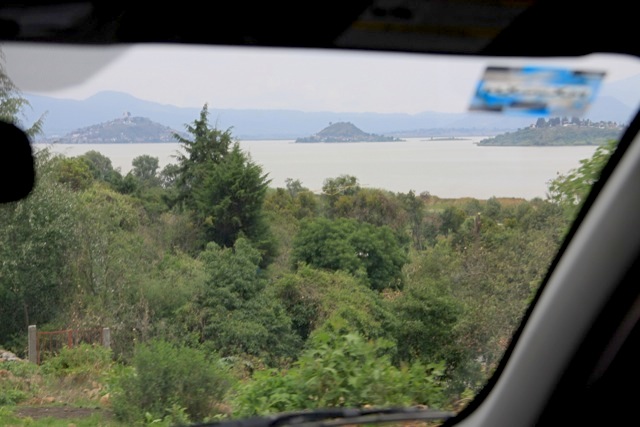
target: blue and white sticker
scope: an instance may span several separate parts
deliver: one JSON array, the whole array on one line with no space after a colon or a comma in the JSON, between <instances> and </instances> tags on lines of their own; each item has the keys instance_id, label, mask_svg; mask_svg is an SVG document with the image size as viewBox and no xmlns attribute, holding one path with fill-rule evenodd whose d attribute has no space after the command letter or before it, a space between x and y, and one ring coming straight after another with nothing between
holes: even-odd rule
<instances>
[{"instance_id":1,"label":"blue and white sticker","mask_svg":"<svg viewBox=\"0 0 640 427\"><path fill-rule=\"evenodd\" d=\"M510 114L544 116L565 116L578 117L584 114L594 99L604 77L605 72L529 66L516 68L504 67L487 67L482 78L478 85L470 107L470 111L484 111Z\"/></svg>"}]
</instances>

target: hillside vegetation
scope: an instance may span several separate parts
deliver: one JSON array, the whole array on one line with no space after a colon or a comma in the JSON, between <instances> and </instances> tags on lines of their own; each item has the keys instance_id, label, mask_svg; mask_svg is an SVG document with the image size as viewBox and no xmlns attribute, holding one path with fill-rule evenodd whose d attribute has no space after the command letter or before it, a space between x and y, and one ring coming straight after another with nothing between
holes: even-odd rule
<instances>
[{"instance_id":1,"label":"hillside vegetation","mask_svg":"<svg viewBox=\"0 0 640 427\"><path fill-rule=\"evenodd\" d=\"M513 132L509 132L481 140L477 145L490 146L555 146L588 145L602 145L611 140L618 140L625 128L613 122L593 122L576 119L569 120L556 118L548 121L541 119L534 125Z\"/></svg>"},{"instance_id":2,"label":"hillside vegetation","mask_svg":"<svg viewBox=\"0 0 640 427\"><path fill-rule=\"evenodd\" d=\"M25 356L27 326L35 323L41 330L111 327L111 350L84 345L48 356L40 367L21 362L0 362L0 424L20 425L33 407L98 408L89 416L93 425L171 424L242 417L321 407L421 405L459 411L489 379L543 278L577 210L615 144L604 145L576 171L552 181L549 199L443 199L431 194L400 193L361 187L355 175L328 176L319 195L291 178L283 188L272 187L267 174L242 151L230 132L210 126L207 106L187 128L188 136L177 138L186 154L160 171L157 158L146 155L134 159L132 172L123 176L102 153L94 151L75 157L53 156L45 150L37 152L38 186L29 198L0 208L0 346Z\"/></svg>"}]
</instances>

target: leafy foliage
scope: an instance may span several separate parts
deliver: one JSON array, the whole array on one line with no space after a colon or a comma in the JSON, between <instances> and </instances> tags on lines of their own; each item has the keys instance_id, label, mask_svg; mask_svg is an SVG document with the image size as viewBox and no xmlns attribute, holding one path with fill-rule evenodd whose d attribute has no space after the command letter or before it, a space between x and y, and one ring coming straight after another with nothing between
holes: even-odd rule
<instances>
[{"instance_id":1,"label":"leafy foliage","mask_svg":"<svg viewBox=\"0 0 640 427\"><path fill-rule=\"evenodd\" d=\"M113 168L112 162L109 158L95 150L91 150L77 157L86 162L92 175L95 180L102 181L110 184L115 188L117 188L121 182L123 178L119 171Z\"/></svg>"},{"instance_id":2,"label":"leafy foliage","mask_svg":"<svg viewBox=\"0 0 640 427\"><path fill-rule=\"evenodd\" d=\"M548 198L553 202L558 204L564 208L568 218L573 219L579 210L590 191L592 186L600 177L601 171L615 150L617 145L617 140L609 140L607 143L598 147L592 157L588 159L581 160L580 167L571 171L566 175L560 175L549 183Z\"/></svg>"},{"instance_id":3,"label":"leafy foliage","mask_svg":"<svg viewBox=\"0 0 640 427\"><path fill-rule=\"evenodd\" d=\"M322 192L328 203L329 215L332 216L334 207L339 199L344 196L353 196L361 189L358 180L355 176L345 174L335 178L327 178L324 182L322 188Z\"/></svg>"},{"instance_id":4,"label":"leafy foliage","mask_svg":"<svg viewBox=\"0 0 640 427\"><path fill-rule=\"evenodd\" d=\"M384 305L377 293L347 273L340 271L333 272L315 269L307 265L301 265L294 274L287 274L277 281L270 290L282 303L291 317L294 330L305 341L313 331L323 329L327 324L338 319L344 323L344 327L350 331L356 332L368 338L389 337L389 325L392 321L393 315Z\"/></svg>"},{"instance_id":5,"label":"leafy foliage","mask_svg":"<svg viewBox=\"0 0 640 427\"><path fill-rule=\"evenodd\" d=\"M77 191L86 189L91 185L93 178L88 165L82 159L76 158L61 158L56 159L54 169L57 177L57 181L68 186L72 190Z\"/></svg>"},{"instance_id":6,"label":"leafy foliage","mask_svg":"<svg viewBox=\"0 0 640 427\"><path fill-rule=\"evenodd\" d=\"M407 215L407 221L409 224L412 242L415 249L422 250L424 246L425 235L424 231L425 225L425 208L421 197L415 195L415 191L410 191L406 194L399 194L398 197Z\"/></svg>"},{"instance_id":7,"label":"leafy foliage","mask_svg":"<svg viewBox=\"0 0 640 427\"><path fill-rule=\"evenodd\" d=\"M326 405L445 404L482 386L498 362L567 230L562 204L559 200L473 199L444 200L428 194L395 194L380 189L360 188L355 178L347 175L326 181L325 194L314 194L295 180L288 180L285 188L267 189L267 177L240 149L230 134L209 127L206 108L190 127L193 140L185 140L182 162L159 173L154 158L141 158L125 178L97 151L69 159L38 154L38 187L29 199L0 207L0 319L0 343L25 348L25 326L36 322L39 328L110 326L116 370L125 372L113 386L119 415L128 421L169 423L210 417L223 408L221 394L206 402L179 397L186 388L170 389L176 381L206 394L193 370L207 371L210 362L215 372L229 378L214 354L220 355L244 381L228 410L238 415L311 408ZM70 379L90 365L68 354L46 368ZM5 396L8 403L31 397L31 391L12 385ZM149 388L161 390L142 408L134 405ZM280 250L275 262L268 261L276 240Z\"/></svg>"},{"instance_id":8,"label":"leafy foliage","mask_svg":"<svg viewBox=\"0 0 640 427\"><path fill-rule=\"evenodd\" d=\"M0 266L0 342L6 342L12 334L25 330L30 324L45 323L52 320L60 311L60 305L73 283L70 266L68 260L75 250L77 242L78 202L76 195L55 180L52 175L51 162L46 152L39 152L36 162L40 174L33 191L29 197L20 201L0 206L0 256L3 261Z\"/></svg>"},{"instance_id":9,"label":"leafy foliage","mask_svg":"<svg viewBox=\"0 0 640 427\"><path fill-rule=\"evenodd\" d=\"M258 243L265 233L261 209L268 183L266 175L262 174L261 167L250 161L236 143L225 157L224 161L211 169L204 179L202 187L197 188L194 192L196 207L207 230L207 238L224 246L231 247L241 232Z\"/></svg>"},{"instance_id":10,"label":"leafy foliage","mask_svg":"<svg viewBox=\"0 0 640 427\"><path fill-rule=\"evenodd\" d=\"M193 327L198 333L200 341L205 341L224 356L243 354L262 357L271 362L280 357L290 356L299 346L298 340L291 329L291 321L284 309L275 299L267 298L264 292L266 281L264 275L259 266L261 254L245 239L240 237L233 248L222 248L211 242L201 256L206 273L205 284L200 294L196 296L191 313L185 312Z\"/></svg>"},{"instance_id":11,"label":"leafy foliage","mask_svg":"<svg viewBox=\"0 0 640 427\"><path fill-rule=\"evenodd\" d=\"M457 343L457 333L456 326L462 315L463 309L459 302L452 298L448 290L438 283L427 279L421 283L412 283L405 288L405 292L390 303L393 311L398 314L394 327L394 336L398 344L398 359L406 362L417 360L432 362L444 360L452 367L459 363L461 358L461 350Z\"/></svg>"},{"instance_id":12,"label":"leafy foliage","mask_svg":"<svg viewBox=\"0 0 640 427\"><path fill-rule=\"evenodd\" d=\"M337 218L350 218L377 226L387 226L397 232L403 232L405 227L406 221L405 215L400 202L396 196L392 193L378 189L360 189L352 195L342 195L333 203L332 215Z\"/></svg>"},{"instance_id":13,"label":"leafy foliage","mask_svg":"<svg viewBox=\"0 0 640 427\"><path fill-rule=\"evenodd\" d=\"M313 334L308 347L291 369L285 371L271 370L257 372L253 380L240 388L237 398L237 416L263 415L280 412L329 407L389 406L419 404L438 406L443 401L442 386L438 379L442 373L442 366L436 364L427 366L419 364L397 368L392 364L389 354L393 344L384 340L368 341L356 333L342 334L338 331L325 331Z\"/></svg>"},{"instance_id":14,"label":"leafy foliage","mask_svg":"<svg viewBox=\"0 0 640 427\"><path fill-rule=\"evenodd\" d=\"M154 185L159 183L158 180L157 173L159 166L159 158L148 155L142 155L133 159L132 164L133 168L132 172L134 176L147 185Z\"/></svg>"},{"instance_id":15,"label":"leafy foliage","mask_svg":"<svg viewBox=\"0 0 640 427\"><path fill-rule=\"evenodd\" d=\"M216 414L215 404L221 401L231 384L231 379L226 369L215 356L207 355L201 350L182 346L175 346L165 341L153 341L137 346L131 369L125 370L117 380L114 387L113 409L117 417L128 422L136 422L145 421L149 416L153 419L161 419L175 412L175 407L183 408L191 421L196 422Z\"/></svg>"},{"instance_id":16,"label":"leafy foliage","mask_svg":"<svg viewBox=\"0 0 640 427\"><path fill-rule=\"evenodd\" d=\"M294 264L305 263L318 268L333 270L343 270L363 279L372 289L379 290L387 288L400 288L402 284L402 268L408 258L398 239L391 229L385 226L377 227L370 224L348 219L329 220L324 218L319 218L311 221L304 221L293 243L292 260Z\"/></svg>"}]
</instances>

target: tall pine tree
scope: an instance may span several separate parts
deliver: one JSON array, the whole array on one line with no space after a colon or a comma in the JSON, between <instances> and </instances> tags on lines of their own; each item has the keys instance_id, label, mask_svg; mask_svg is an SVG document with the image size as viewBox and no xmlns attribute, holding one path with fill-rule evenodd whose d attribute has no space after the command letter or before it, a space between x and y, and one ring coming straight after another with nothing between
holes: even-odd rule
<instances>
[{"instance_id":1,"label":"tall pine tree","mask_svg":"<svg viewBox=\"0 0 640 427\"><path fill-rule=\"evenodd\" d=\"M185 127L191 138L175 135L176 139L181 143L184 152L178 156L179 168L176 183L178 190L178 200L182 203L183 207L192 211L197 223L202 230L205 242L214 242L224 247L232 247L240 236L244 235L260 249L265 260L269 260L274 251L272 238L263 217L263 204L269 182L268 174L263 173L262 167L251 160L250 156L241 150L238 141L233 138L230 130L222 131L210 125L208 107L205 103L199 118Z\"/></svg>"}]
</instances>

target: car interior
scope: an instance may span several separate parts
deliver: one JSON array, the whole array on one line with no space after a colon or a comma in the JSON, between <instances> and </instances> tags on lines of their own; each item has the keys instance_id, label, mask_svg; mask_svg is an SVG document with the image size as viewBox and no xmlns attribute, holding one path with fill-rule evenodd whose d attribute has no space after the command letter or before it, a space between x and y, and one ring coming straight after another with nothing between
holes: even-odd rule
<instances>
[{"instance_id":1,"label":"car interior","mask_svg":"<svg viewBox=\"0 0 640 427\"><path fill-rule=\"evenodd\" d=\"M49 1L4 1L0 6L0 43L80 45L97 49L108 46L154 43L162 44L305 48L351 51L401 52L458 57L531 58L578 57L595 53L640 57L634 3L615 0L596 4L580 2L544 0L368 0L307 2L275 1L196 2L192 0L150 4L137 2L85 0ZM623 134L617 148L588 197L488 385L459 413L445 421L443 425L491 426L614 425L634 423L633 407L637 393L640 304L639 286L640 228L637 221L640 210L640 115L636 105L635 116ZM26 198L34 182L33 160L28 140L14 125L2 124L3 151L0 172L3 203Z\"/></svg>"}]
</instances>

